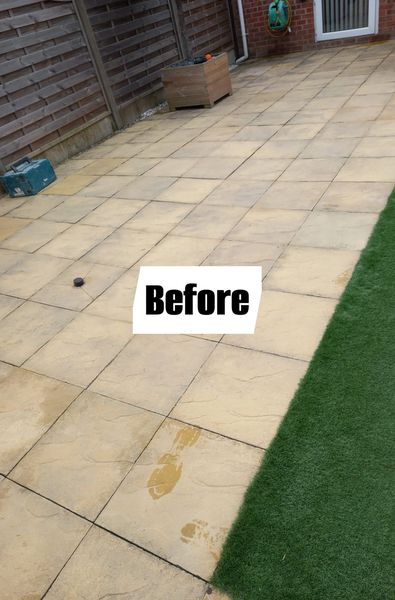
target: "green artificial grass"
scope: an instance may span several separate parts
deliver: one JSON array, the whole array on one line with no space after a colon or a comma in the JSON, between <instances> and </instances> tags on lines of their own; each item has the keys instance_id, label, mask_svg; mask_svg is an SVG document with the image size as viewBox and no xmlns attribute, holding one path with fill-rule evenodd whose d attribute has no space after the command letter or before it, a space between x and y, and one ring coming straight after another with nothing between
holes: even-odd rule
<instances>
[{"instance_id":1,"label":"green artificial grass","mask_svg":"<svg viewBox=\"0 0 395 600\"><path fill-rule=\"evenodd\" d=\"M393 494L394 490L395 388L395 194L394 190L365 249L279 431L245 497L243 506L226 542L221 559L211 582L235 600L394 600L395 594Z\"/></svg>"}]
</instances>

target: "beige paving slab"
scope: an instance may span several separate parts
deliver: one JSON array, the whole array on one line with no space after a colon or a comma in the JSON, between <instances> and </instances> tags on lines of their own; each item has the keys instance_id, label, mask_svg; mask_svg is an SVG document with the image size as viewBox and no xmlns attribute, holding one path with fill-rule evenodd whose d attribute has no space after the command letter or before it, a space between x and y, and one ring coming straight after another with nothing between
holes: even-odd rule
<instances>
[{"instance_id":1,"label":"beige paving slab","mask_svg":"<svg viewBox=\"0 0 395 600\"><path fill-rule=\"evenodd\" d=\"M75 313L59 308L52 307L30 302L26 302L19 307L3 319L0 323L0 359L15 365L20 365L25 361L44 344L61 330L68 323L74 318Z\"/></svg>"},{"instance_id":2,"label":"beige paving slab","mask_svg":"<svg viewBox=\"0 0 395 600\"><path fill-rule=\"evenodd\" d=\"M3 249L4 248L0 248L0 274L5 272L19 262L19 261L27 256L27 254L22 252Z\"/></svg>"},{"instance_id":3,"label":"beige paving slab","mask_svg":"<svg viewBox=\"0 0 395 600\"><path fill-rule=\"evenodd\" d=\"M189 120L181 126L184 129L207 128L215 124L220 120L221 116L218 114L212 113L208 115L207 113L201 113L201 114Z\"/></svg>"},{"instance_id":4,"label":"beige paving slab","mask_svg":"<svg viewBox=\"0 0 395 600\"><path fill-rule=\"evenodd\" d=\"M88 214L105 201L105 198L100 197L71 196L73 197L68 198L51 210L44 214L42 218L49 221L72 223L76 223Z\"/></svg>"},{"instance_id":5,"label":"beige paving slab","mask_svg":"<svg viewBox=\"0 0 395 600\"><path fill-rule=\"evenodd\" d=\"M55 257L36 254L30 255L28 254L12 267L0 276L0 292L21 298L27 299L53 279L70 265L70 261L66 259Z\"/></svg>"},{"instance_id":6,"label":"beige paving slab","mask_svg":"<svg viewBox=\"0 0 395 600\"><path fill-rule=\"evenodd\" d=\"M203 202L203 204L226 206L251 207L259 200L270 185L271 185L271 181L255 181L251 180L247 186L241 181L230 179L224 181L209 194Z\"/></svg>"},{"instance_id":7,"label":"beige paving slab","mask_svg":"<svg viewBox=\"0 0 395 600\"><path fill-rule=\"evenodd\" d=\"M365 247L372 230L377 220L377 214L367 213L356 213L320 211L316 211L311 214L295 236L291 243L295 245L334 248L353 250L361 250Z\"/></svg>"},{"instance_id":8,"label":"beige paving slab","mask_svg":"<svg viewBox=\"0 0 395 600\"><path fill-rule=\"evenodd\" d=\"M359 252L355 251L319 248L300 247L292 246L287 248L283 254L276 262L264 282L264 287L269 289L334 298L339 298L351 276L355 265L359 257Z\"/></svg>"},{"instance_id":9,"label":"beige paving slab","mask_svg":"<svg viewBox=\"0 0 395 600\"><path fill-rule=\"evenodd\" d=\"M221 142L228 140L232 138L241 130L241 126L228 126L224 127L214 126L205 131L201 132L199 136L195 138L196 141ZM253 139L244 141L254 141Z\"/></svg>"},{"instance_id":10,"label":"beige paving slab","mask_svg":"<svg viewBox=\"0 0 395 600\"><path fill-rule=\"evenodd\" d=\"M198 579L144 551L94 526L64 569L46 596L47 600L80 600L83 596L85 600L123 596L130 600L141 600L145 598L152 600L201 600L206 585ZM216 600L211 596L211 600Z\"/></svg>"},{"instance_id":11,"label":"beige paving slab","mask_svg":"<svg viewBox=\"0 0 395 600\"><path fill-rule=\"evenodd\" d=\"M38 253L77 260L85 254L91 249L112 233L113 229L109 227L101 227L75 224L70 227L51 241L39 249Z\"/></svg>"},{"instance_id":12,"label":"beige paving slab","mask_svg":"<svg viewBox=\"0 0 395 600\"><path fill-rule=\"evenodd\" d=\"M336 181L331 183L316 206L317 210L324 210L354 212L380 212L385 206L388 198L393 188L393 183L359 182L344 182Z\"/></svg>"},{"instance_id":13,"label":"beige paving slab","mask_svg":"<svg viewBox=\"0 0 395 600\"><path fill-rule=\"evenodd\" d=\"M193 127L195 128L185 129L179 128L179 129L171 132L161 139L162 142L172 143L174 142L178 143L180 142L184 144L197 138L201 134L205 131L205 127Z\"/></svg>"},{"instance_id":14,"label":"beige paving slab","mask_svg":"<svg viewBox=\"0 0 395 600\"><path fill-rule=\"evenodd\" d=\"M336 301L331 299L265 290L262 295L256 328L254 335L225 335L223 341L232 345L249 348L292 358L304 360L310 360L319 342L336 305Z\"/></svg>"},{"instance_id":15,"label":"beige paving slab","mask_svg":"<svg viewBox=\"0 0 395 600\"><path fill-rule=\"evenodd\" d=\"M351 84L350 85L344 84L340 85L339 83L334 83L336 84L331 84L323 88L317 95L317 99L322 98L335 98L339 97L343 98L345 97L349 97L355 92L358 87L357 85Z\"/></svg>"},{"instance_id":16,"label":"beige paving slab","mask_svg":"<svg viewBox=\"0 0 395 600\"><path fill-rule=\"evenodd\" d=\"M276 125L284 125L294 116L296 111L292 110L280 112L276 110L272 111L273 110L268 109L261 114L253 120L251 124L255 126Z\"/></svg>"},{"instance_id":17,"label":"beige paving slab","mask_svg":"<svg viewBox=\"0 0 395 600\"><path fill-rule=\"evenodd\" d=\"M196 574L206 578L210 576L218 559L221 548L229 528L236 514L246 488L260 461L262 454L260 450L172 421L167 420L161 428L100 516L98 523L132 541Z\"/></svg>"},{"instance_id":18,"label":"beige paving slab","mask_svg":"<svg viewBox=\"0 0 395 600\"><path fill-rule=\"evenodd\" d=\"M282 250L282 246L276 245L258 243L227 240L222 240L210 255L206 259L203 264L208 265L215 265L219 266L226 265L232 266L239 265L253 265L262 266L262 275L265 276L272 266Z\"/></svg>"},{"instance_id":19,"label":"beige paving slab","mask_svg":"<svg viewBox=\"0 0 395 600\"><path fill-rule=\"evenodd\" d=\"M72 174L83 169L87 166L93 162L93 159L81 158L74 158L67 160L60 165L56 165L55 170L58 177L61 175L63 176L67 175Z\"/></svg>"},{"instance_id":20,"label":"beige paving slab","mask_svg":"<svg viewBox=\"0 0 395 600\"><path fill-rule=\"evenodd\" d=\"M319 123L317 124L293 124L285 125L277 132L273 138L273 140L286 140L290 141L295 140L308 140L313 139L322 128L323 124Z\"/></svg>"},{"instance_id":21,"label":"beige paving slab","mask_svg":"<svg viewBox=\"0 0 395 600\"><path fill-rule=\"evenodd\" d=\"M338 174L336 178L337 181L348 181L381 182L394 182L395 164L395 157L370 158L349 158Z\"/></svg>"},{"instance_id":22,"label":"beige paving slab","mask_svg":"<svg viewBox=\"0 0 395 600\"><path fill-rule=\"evenodd\" d=\"M27 226L30 222L30 220L10 217L6 217L2 216L4 217L0 217L0 242L8 238L13 235L18 231L22 229Z\"/></svg>"},{"instance_id":23,"label":"beige paving slab","mask_svg":"<svg viewBox=\"0 0 395 600\"><path fill-rule=\"evenodd\" d=\"M152 144L146 143L138 143L125 143L114 147L110 152L106 153L107 158L130 158L138 154L142 155Z\"/></svg>"},{"instance_id":24,"label":"beige paving slab","mask_svg":"<svg viewBox=\"0 0 395 600\"><path fill-rule=\"evenodd\" d=\"M79 193L80 196L99 197L108 198L116 194L127 186L131 186L136 179L137 178L133 176L108 175L97 178L95 182L81 190Z\"/></svg>"},{"instance_id":25,"label":"beige paving slab","mask_svg":"<svg viewBox=\"0 0 395 600\"><path fill-rule=\"evenodd\" d=\"M177 158L169 157L171 158L162 159L157 165L150 169L147 175L151 176L168 177L181 177L188 171L194 167L198 160L194 158Z\"/></svg>"},{"instance_id":26,"label":"beige paving slab","mask_svg":"<svg viewBox=\"0 0 395 600\"><path fill-rule=\"evenodd\" d=\"M262 145L261 142L251 141L231 141L231 140L222 144L210 154L214 157L234 157L247 158L254 154L258 148Z\"/></svg>"},{"instance_id":27,"label":"beige paving slab","mask_svg":"<svg viewBox=\"0 0 395 600\"><path fill-rule=\"evenodd\" d=\"M157 202L153 201L147 205L135 216L126 223L124 228L141 231L152 232L167 233L174 228L176 224L184 219L193 208L192 204L186 204L170 202Z\"/></svg>"},{"instance_id":28,"label":"beige paving slab","mask_svg":"<svg viewBox=\"0 0 395 600\"><path fill-rule=\"evenodd\" d=\"M60 274L34 294L32 299L38 302L70 309L71 310L81 311L123 274L124 270L119 267L97 264L81 260L73 263ZM80 287L74 287L73 280L78 277L84 278L84 285ZM0 290L1 288L1 276L0 278Z\"/></svg>"},{"instance_id":29,"label":"beige paving slab","mask_svg":"<svg viewBox=\"0 0 395 600\"><path fill-rule=\"evenodd\" d=\"M131 269L127 271L114 283L84 310L91 314L121 321L132 322L132 300L134 296L135 289L139 272L138 269Z\"/></svg>"},{"instance_id":30,"label":"beige paving slab","mask_svg":"<svg viewBox=\"0 0 395 600\"><path fill-rule=\"evenodd\" d=\"M138 266L199 266L218 244L218 238L212 238L175 236L177 235L169 235L153 248L139 261Z\"/></svg>"},{"instance_id":31,"label":"beige paving slab","mask_svg":"<svg viewBox=\"0 0 395 600\"><path fill-rule=\"evenodd\" d=\"M328 186L328 182L320 182L316 181L310 182L300 182L276 181L262 196L260 200L256 203L255 208L271 209L302 210L312 210Z\"/></svg>"},{"instance_id":32,"label":"beige paving slab","mask_svg":"<svg viewBox=\"0 0 395 600\"><path fill-rule=\"evenodd\" d=\"M318 159L323 159L347 157L350 156L360 140L359 138L348 138L336 139L318 138L311 141L300 154L300 158Z\"/></svg>"},{"instance_id":33,"label":"beige paving slab","mask_svg":"<svg viewBox=\"0 0 395 600\"><path fill-rule=\"evenodd\" d=\"M259 159L277 159L296 158L305 147L309 140L272 140L267 141L254 155L254 158Z\"/></svg>"},{"instance_id":34,"label":"beige paving slab","mask_svg":"<svg viewBox=\"0 0 395 600\"><path fill-rule=\"evenodd\" d=\"M389 136L395 136L395 121L383 120L378 120L375 122L369 122L369 131L368 135L372 137Z\"/></svg>"},{"instance_id":35,"label":"beige paving slab","mask_svg":"<svg viewBox=\"0 0 395 600\"><path fill-rule=\"evenodd\" d=\"M0 294L0 320L16 308L22 304L23 300L6 295Z\"/></svg>"},{"instance_id":36,"label":"beige paving slab","mask_svg":"<svg viewBox=\"0 0 395 600\"><path fill-rule=\"evenodd\" d=\"M287 244L292 238L301 226L308 215L307 211L257 209L255 208L250 210L247 214L227 236L227 239L251 242L256 242L274 244Z\"/></svg>"},{"instance_id":37,"label":"beige paving slab","mask_svg":"<svg viewBox=\"0 0 395 600\"><path fill-rule=\"evenodd\" d=\"M49 586L72 554L89 529L88 523L62 508L11 482L4 480L0 486L0 499L2 507L2 518L0 522L0 534L3 546L2 559L0 563L0 579L2 583L2 597L6 600L42 598Z\"/></svg>"},{"instance_id":38,"label":"beige paving slab","mask_svg":"<svg viewBox=\"0 0 395 600\"><path fill-rule=\"evenodd\" d=\"M199 179L189 178L187 179L179 179L164 191L159 194L156 199L159 201L172 202L177 202L195 204L199 203L205 198L218 186L222 183L222 179Z\"/></svg>"},{"instance_id":39,"label":"beige paving slab","mask_svg":"<svg viewBox=\"0 0 395 600\"><path fill-rule=\"evenodd\" d=\"M156 143L150 144L144 149L139 153L139 157L148 158L165 158L177 152L180 147L182 146L182 142L172 142L160 141Z\"/></svg>"},{"instance_id":40,"label":"beige paving slab","mask_svg":"<svg viewBox=\"0 0 395 600\"><path fill-rule=\"evenodd\" d=\"M81 222L81 224L88 225L100 226L104 225L116 228L120 226L130 219L144 207L147 203L147 201L129 200L118 198L110 198L86 216Z\"/></svg>"},{"instance_id":41,"label":"beige paving slab","mask_svg":"<svg viewBox=\"0 0 395 600\"><path fill-rule=\"evenodd\" d=\"M79 171L79 175L92 175L101 176L115 169L124 162L125 162L123 158L115 157L107 157L105 158L100 158L91 162L86 166Z\"/></svg>"},{"instance_id":42,"label":"beige paving slab","mask_svg":"<svg viewBox=\"0 0 395 600\"><path fill-rule=\"evenodd\" d=\"M24 455L40 438L78 395L82 390L77 387L27 371L21 368L10 368L8 374L0 380L0 443L1 447L0 460L0 468L3 473L8 473Z\"/></svg>"},{"instance_id":43,"label":"beige paving slab","mask_svg":"<svg viewBox=\"0 0 395 600\"><path fill-rule=\"evenodd\" d=\"M221 146L220 142L200 141L192 140L187 143L178 149L174 154L174 158L192 159L203 158L208 156L212 154L214 150Z\"/></svg>"},{"instance_id":44,"label":"beige paving slab","mask_svg":"<svg viewBox=\"0 0 395 600\"><path fill-rule=\"evenodd\" d=\"M219 178L224 179L237 169L244 159L239 157L235 157L227 158L217 157L214 159L208 157L197 159L194 165L183 174L183 177L209 179L217 179Z\"/></svg>"},{"instance_id":45,"label":"beige paving slab","mask_svg":"<svg viewBox=\"0 0 395 600\"><path fill-rule=\"evenodd\" d=\"M53 223L44 221L40 219L31 223L6 239L2 244L3 247L14 250L19 250L25 252L33 252L50 241L69 227L69 223Z\"/></svg>"},{"instance_id":46,"label":"beige paving slab","mask_svg":"<svg viewBox=\"0 0 395 600\"><path fill-rule=\"evenodd\" d=\"M369 106L360 107L352 106L345 106L339 110L333 118L333 122L347 122L372 121L378 118L383 108L382 106L377 106L371 105Z\"/></svg>"},{"instance_id":47,"label":"beige paving slab","mask_svg":"<svg viewBox=\"0 0 395 600\"><path fill-rule=\"evenodd\" d=\"M71 174L56 181L51 185L41 191L41 194L56 195L72 195L76 194L88 186L97 179L97 175L87 175Z\"/></svg>"},{"instance_id":48,"label":"beige paving slab","mask_svg":"<svg viewBox=\"0 0 395 600\"><path fill-rule=\"evenodd\" d=\"M13 198L6 196L0 196L0 216L7 215L5 214L9 213L25 203L26 199L25 197L19 197Z\"/></svg>"},{"instance_id":49,"label":"beige paving slab","mask_svg":"<svg viewBox=\"0 0 395 600\"><path fill-rule=\"evenodd\" d=\"M289 125L298 124L311 124L320 123L324 124L330 120L337 113L337 108L310 108L304 108L298 112L296 114L288 123Z\"/></svg>"},{"instance_id":50,"label":"beige paving slab","mask_svg":"<svg viewBox=\"0 0 395 600\"><path fill-rule=\"evenodd\" d=\"M135 231L127 228L123 228L115 231L101 243L83 258L89 262L104 264L126 268L130 267L149 251L162 238L164 234L160 232L149 232Z\"/></svg>"},{"instance_id":51,"label":"beige paving slab","mask_svg":"<svg viewBox=\"0 0 395 600\"><path fill-rule=\"evenodd\" d=\"M356 94L350 98L347 102L344 107L347 108L349 107L352 108L369 107L368 108L377 106L382 108L388 103L391 98L391 94L380 94L358 95Z\"/></svg>"},{"instance_id":52,"label":"beige paving slab","mask_svg":"<svg viewBox=\"0 0 395 600\"><path fill-rule=\"evenodd\" d=\"M162 422L162 418L155 414L91 392L84 392L68 409L27 455L22 460L12 472L12 479L53 500L87 518L95 519L98 514L129 470Z\"/></svg>"},{"instance_id":53,"label":"beige paving slab","mask_svg":"<svg viewBox=\"0 0 395 600\"><path fill-rule=\"evenodd\" d=\"M258 159L252 157L245 162L232 174L232 179L253 180L272 181L277 179L285 170L292 161L289 159L276 159L272 158Z\"/></svg>"},{"instance_id":54,"label":"beige paving slab","mask_svg":"<svg viewBox=\"0 0 395 600\"><path fill-rule=\"evenodd\" d=\"M112 170L111 175L118 176L118 175L133 176L138 176L143 174L159 163L159 159L147 158L133 157L128 160L123 162L120 166Z\"/></svg>"},{"instance_id":55,"label":"beige paving slab","mask_svg":"<svg viewBox=\"0 0 395 600\"><path fill-rule=\"evenodd\" d=\"M215 344L210 341L187 336L170 335L166 336L158 336L136 335L111 364L105 369L91 386L92 390L119 400L166 415L171 410L215 347Z\"/></svg>"},{"instance_id":56,"label":"beige paving slab","mask_svg":"<svg viewBox=\"0 0 395 600\"><path fill-rule=\"evenodd\" d=\"M366 137L362 139L352 154L353 157L374 157L378 158L383 157L395 157L395 136L389 136L387 137Z\"/></svg>"},{"instance_id":57,"label":"beige paving slab","mask_svg":"<svg viewBox=\"0 0 395 600\"><path fill-rule=\"evenodd\" d=\"M366 136L371 126L372 122L370 121L360 121L362 122L340 123L329 123L320 131L319 136L321 138L339 139L350 138L360 138Z\"/></svg>"},{"instance_id":58,"label":"beige paving slab","mask_svg":"<svg viewBox=\"0 0 395 600\"><path fill-rule=\"evenodd\" d=\"M241 113L240 112L236 113L233 110L232 113L225 116L216 123L217 126L222 127L243 126L247 125L256 117L260 110L265 110L271 103L261 101L255 98L256 101L255 106L252 106L251 101L243 105L245 112ZM263 106L263 109L258 108L258 106Z\"/></svg>"},{"instance_id":59,"label":"beige paving slab","mask_svg":"<svg viewBox=\"0 0 395 600\"><path fill-rule=\"evenodd\" d=\"M147 175L137 179L131 183L119 189L115 194L116 197L143 200L154 200L172 184L177 180L173 177L151 177Z\"/></svg>"},{"instance_id":60,"label":"beige paving slab","mask_svg":"<svg viewBox=\"0 0 395 600\"><path fill-rule=\"evenodd\" d=\"M274 135L279 129L280 125L250 125L244 127L239 131L232 136L232 141L257 141L262 143L266 141Z\"/></svg>"},{"instance_id":61,"label":"beige paving slab","mask_svg":"<svg viewBox=\"0 0 395 600\"><path fill-rule=\"evenodd\" d=\"M197 237L222 239L244 215L248 209L247 207L202 205L193 209L171 233L178 236Z\"/></svg>"},{"instance_id":62,"label":"beige paving slab","mask_svg":"<svg viewBox=\"0 0 395 600\"><path fill-rule=\"evenodd\" d=\"M35 219L40 217L50 210L52 209L65 200L64 196L57 196L43 195L39 194L30 198L24 199L23 204L14 209L10 214L10 216L29 219Z\"/></svg>"},{"instance_id":63,"label":"beige paving slab","mask_svg":"<svg viewBox=\"0 0 395 600\"><path fill-rule=\"evenodd\" d=\"M30 370L76 385L87 386L118 353L126 344L131 336L131 330L128 324L83 313L79 315L60 332L56 335L28 361L25 366ZM61 311L48 306L42 308ZM66 310L67 314L74 314Z\"/></svg>"},{"instance_id":64,"label":"beige paving slab","mask_svg":"<svg viewBox=\"0 0 395 600\"><path fill-rule=\"evenodd\" d=\"M305 109L314 109L339 108L344 105L348 98L348 95L340 96L325 96L321 97L321 91L317 96L312 99L305 107Z\"/></svg>"},{"instance_id":65,"label":"beige paving slab","mask_svg":"<svg viewBox=\"0 0 395 600\"><path fill-rule=\"evenodd\" d=\"M237 348L220 344L214 351L179 402L172 411L171 416L180 420L260 447L267 448L274 436L302 377L307 369L305 362L271 355L241 348Z\"/></svg>"},{"instance_id":66,"label":"beige paving slab","mask_svg":"<svg viewBox=\"0 0 395 600\"><path fill-rule=\"evenodd\" d=\"M301 158L293 161L291 165L284 171L280 178L281 181L332 181L344 164L345 159L337 158L317 158L315 159Z\"/></svg>"}]
</instances>

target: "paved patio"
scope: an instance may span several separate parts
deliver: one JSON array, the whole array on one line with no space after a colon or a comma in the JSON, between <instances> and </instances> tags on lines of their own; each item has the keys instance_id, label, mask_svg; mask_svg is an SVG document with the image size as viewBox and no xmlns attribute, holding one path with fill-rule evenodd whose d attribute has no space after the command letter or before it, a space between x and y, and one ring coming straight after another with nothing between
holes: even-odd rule
<instances>
[{"instance_id":1,"label":"paved patio","mask_svg":"<svg viewBox=\"0 0 395 600\"><path fill-rule=\"evenodd\" d=\"M156 114L57 168L60 180L32 199L0 199L0 474L0 537L4 549L0 563L0 584L4 600L44 598L49 600L96 599L116 595L135 600L202 600L225 538L246 489L289 404L395 181L395 43L305 53L248 63L232 72L234 94L211 109ZM201 265L262 265L264 273L262 303L254 336L133 336L131 332L131 308L139 265ZM78 289L71 287L74 276L84 276L87 285Z\"/></svg>"}]
</instances>

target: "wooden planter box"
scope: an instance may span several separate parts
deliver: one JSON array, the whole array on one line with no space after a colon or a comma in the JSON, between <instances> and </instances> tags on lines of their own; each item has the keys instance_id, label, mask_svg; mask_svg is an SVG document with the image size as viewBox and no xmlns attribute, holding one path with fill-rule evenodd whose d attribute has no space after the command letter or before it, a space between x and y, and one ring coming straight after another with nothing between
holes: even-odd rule
<instances>
[{"instance_id":1,"label":"wooden planter box","mask_svg":"<svg viewBox=\"0 0 395 600\"><path fill-rule=\"evenodd\" d=\"M164 87L165 97L169 105L170 110L174 110L179 107L184 107L197 106L212 107L216 101L225 96L232 94L231 80L229 75L228 58L226 53L222 53L208 61L200 64L181 65L175 65L161 69L162 80Z\"/></svg>"}]
</instances>

